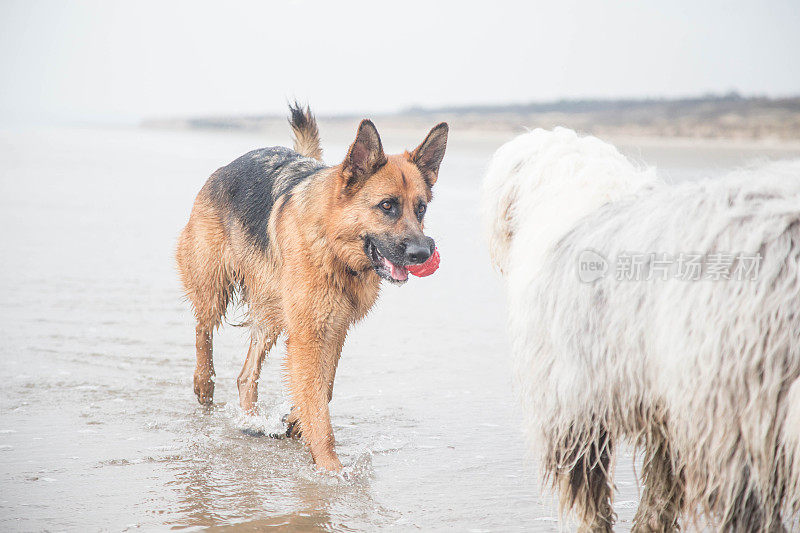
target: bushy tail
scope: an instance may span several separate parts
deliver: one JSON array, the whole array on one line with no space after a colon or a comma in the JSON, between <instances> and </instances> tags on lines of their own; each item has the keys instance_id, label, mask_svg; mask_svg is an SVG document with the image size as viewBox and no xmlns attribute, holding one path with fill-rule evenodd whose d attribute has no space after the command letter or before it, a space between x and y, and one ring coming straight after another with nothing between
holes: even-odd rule
<instances>
[{"instance_id":1,"label":"bushy tail","mask_svg":"<svg viewBox=\"0 0 800 533\"><path fill-rule=\"evenodd\" d=\"M289 121L294 137L294 150L304 156L322 161L322 150L320 146L319 132L316 121L309 107L303 108L296 102L289 106L291 114Z\"/></svg>"}]
</instances>

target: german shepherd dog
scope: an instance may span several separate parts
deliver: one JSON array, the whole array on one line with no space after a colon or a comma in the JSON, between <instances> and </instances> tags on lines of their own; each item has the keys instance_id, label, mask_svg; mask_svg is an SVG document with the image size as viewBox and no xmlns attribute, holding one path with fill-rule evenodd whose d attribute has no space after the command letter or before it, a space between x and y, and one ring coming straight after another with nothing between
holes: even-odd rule
<instances>
[{"instance_id":1,"label":"german shepherd dog","mask_svg":"<svg viewBox=\"0 0 800 533\"><path fill-rule=\"evenodd\" d=\"M424 263L434 252L434 241L423 233L424 217L446 148L448 129L446 122L435 126L416 149L397 155L385 155L378 132L371 120L363 120L342 164L330 167L323 164L317 124L310 110L291 105L290 125L294 133L294 150L274 146L251 151L213 173L197 195L188 223L180 235L176 257L180 276L196 318L196 369L194 375L194 391L201 405L212 403L215 375L212 357L212 336L225 314L229 303L236 294L247 305L251 339L246 361L237 380L241 409L254 413L262 361L282 333L287 337L287 357L285 369L294 407L289 415L287 435L303 438L317 467L337 472L343 467L336 454L328 404L332 397L334 377L348 328L366 315L378 297L381 278L400 285L408 279L408 266Z\"/></svg>"}]
</instances>

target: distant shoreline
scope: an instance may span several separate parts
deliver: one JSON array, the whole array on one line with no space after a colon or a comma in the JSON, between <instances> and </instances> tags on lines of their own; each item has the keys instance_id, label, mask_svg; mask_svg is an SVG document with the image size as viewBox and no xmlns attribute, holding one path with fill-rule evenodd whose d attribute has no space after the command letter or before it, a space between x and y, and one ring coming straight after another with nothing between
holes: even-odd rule
<instances>
[{"instance_id":1,"label":"distant shoreline","mask_svg":"<svg viewBox=\"0 0 800 533\"><path fill-rule=\"evenodd\" d=\"M474 132L486 135L510 136L530 128L563 126L605 138L649 139L682 143L713 143L719 141L739 143L743 145L800 146L800 97L774 99L766 98L745 98L733 95L679 99L631 100L580 100L495 106L468 106L437 108L412 108L397 113L329 116L319 117L321 123L331 128L352 128L363 116L373 118L381 128L397 130L423 129L439 121L448 121L454 132ZM142 127L175 129L267 131L286 127L286 117L273 115L251 115L154 119L143 121Z\"/></svg>"}]
</instances>

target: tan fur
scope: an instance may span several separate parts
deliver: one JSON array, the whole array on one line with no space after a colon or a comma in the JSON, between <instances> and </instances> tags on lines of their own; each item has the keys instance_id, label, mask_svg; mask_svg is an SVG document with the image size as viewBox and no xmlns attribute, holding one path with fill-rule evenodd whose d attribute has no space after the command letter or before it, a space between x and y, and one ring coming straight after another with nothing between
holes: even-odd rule
<instances>
[{"instance_id":1,"label":"tan fur","mask_svg":"<svg viewBox=\"0 0 800 533\"><path fill-rule=\"evenodd\" d=\"M299 421L304 439L317 466L330 470L342 469L335 451L328 404L332 397L334 378L348 328L367 314L379 295L380 279L364 251L363 236L368 232L422 231L422 224L410 210L391 224L373 208L387 195L411 200L418 194L429 200L436 173L423 175L413 153L385 157L387 163L356 184L346 163L320 171L325 173L297 186L288 200L284 196L275 203L269 222L269 251L260 250L242 228L225 229L220 208L212 205L205 188L198 194L189 221L178 239L177 262L181 278L197 319L197 367L194 378L196 395L201 403L212 402L214 373L211 346L214 329L218 327L234 291L239 290L242 301L248 304L252 336L246 362L237 380L241 407L247 412L254 412L262 360L281 334L287 335L286 376L294 405L290 422ZM299 133L298 142L304 153L322 155Z\"/></svg>"}]
</instances>

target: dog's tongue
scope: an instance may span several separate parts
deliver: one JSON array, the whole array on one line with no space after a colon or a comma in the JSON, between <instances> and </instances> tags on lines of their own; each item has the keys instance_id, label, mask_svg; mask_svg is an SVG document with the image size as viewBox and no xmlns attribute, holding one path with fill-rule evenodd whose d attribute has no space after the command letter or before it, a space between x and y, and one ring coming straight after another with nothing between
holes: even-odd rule
<instances>
[{"instance_id":1,"label":"dog's tongue","mask_svg":"<svg viewBox=\"0 0 800 533\"><path fill-rule=\"evenodd\" d=\"M396 265L390 261L382 257L384 265L390 272L392 278L397 281L406 281L408 278L408 270L404 267Z\"/></svg>"}]
</instances>

